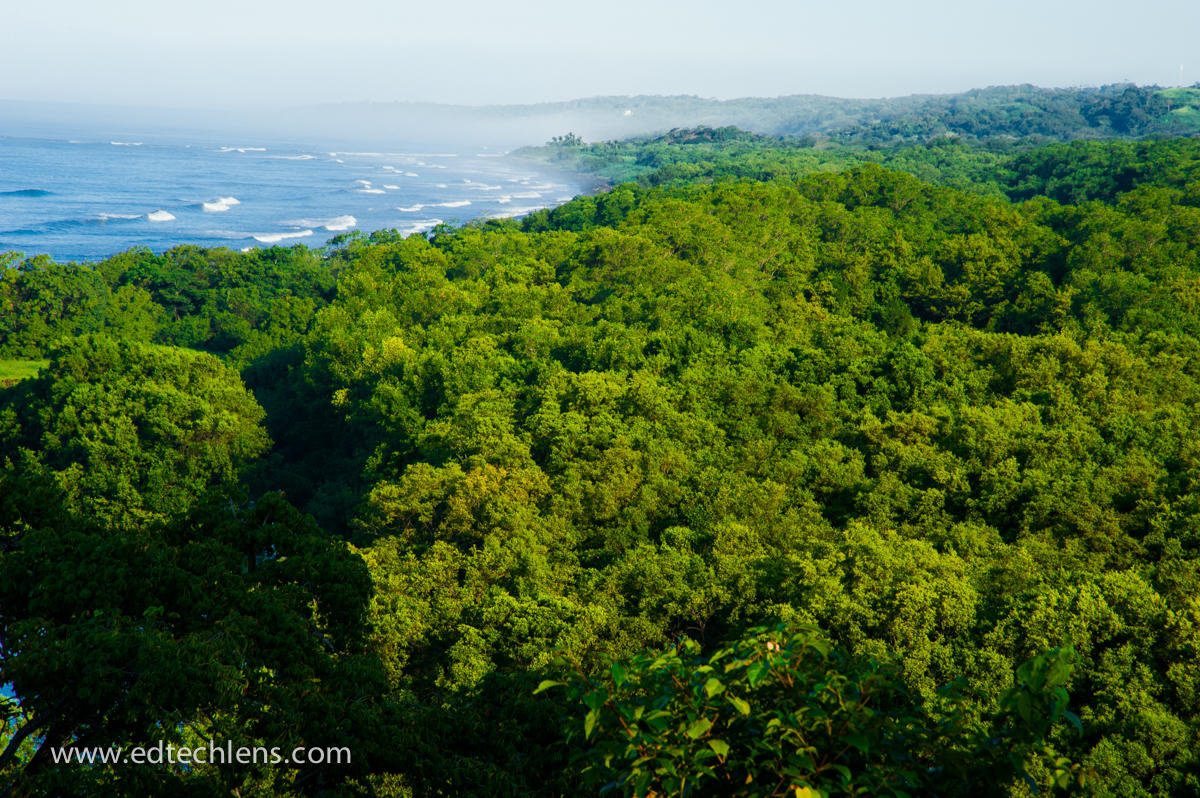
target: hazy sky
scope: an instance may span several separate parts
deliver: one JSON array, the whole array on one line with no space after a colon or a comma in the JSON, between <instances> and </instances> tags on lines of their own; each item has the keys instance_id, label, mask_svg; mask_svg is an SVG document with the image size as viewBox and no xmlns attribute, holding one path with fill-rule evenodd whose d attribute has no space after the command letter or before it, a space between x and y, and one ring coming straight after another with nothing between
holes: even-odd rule
<instances>
[{"instance_id":1,"label":"hazy sky","mask_svg":"<svg viewBox=\"0 0 1200 798\"><path fill-rule=\"evenodd\" d=\"M997 84L1032 83L1044 86L1096 85L1121 81L1164 85L1187 84L1200 80L1200 0L1081 1L862 0L855 2L664 0L451 1L363 0L205 0L199 3L176 0L1 0L0 99L213 107L284 106L317 102L419 100L477 104L545 101L606 94L690 94L722 98L807 93L862 97L952 91Z\"/></svg>"}]
</instances>

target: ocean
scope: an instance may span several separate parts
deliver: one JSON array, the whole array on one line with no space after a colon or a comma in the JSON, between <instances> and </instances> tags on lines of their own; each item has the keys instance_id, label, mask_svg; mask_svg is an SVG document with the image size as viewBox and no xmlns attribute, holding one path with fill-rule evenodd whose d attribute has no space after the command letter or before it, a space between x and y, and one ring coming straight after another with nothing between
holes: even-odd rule
<instances>
[{"instance_id":1,"label":"ocean","mask_svg":"<svg viewBox=\"0 0 1200 798\"><path fill-rule=\"evenodd\" d=\"M483 147L458 148L418 143L389 145L386 152L340 151L336 144L270 140L220 140L183 136L112 139L60 138L44 132L36 136L0 136L0 253L14 251L29 256L45 254L60 262L94 261L139 246L159 252L181 244L244 249L301 243L316 248L343 231L393 229L408 234L478 218L514 217L563 202L587 189L583 182Z\"/></svg>"}]
</instances>

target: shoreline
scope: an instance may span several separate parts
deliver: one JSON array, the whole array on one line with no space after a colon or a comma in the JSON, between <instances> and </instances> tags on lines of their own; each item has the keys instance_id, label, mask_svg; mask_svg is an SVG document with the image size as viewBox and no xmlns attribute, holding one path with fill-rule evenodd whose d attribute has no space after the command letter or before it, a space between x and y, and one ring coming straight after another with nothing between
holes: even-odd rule
<instances>
[{"instance_id":1,"label":"shoreline","mask_svg":"<svg viewBox=\"0 0 1200 798\"><path fill-rule=\"evenodd\" d=\"M0 179L0 253L17 253L5 259L14 265L43 255L58 263L95 264L131 250L148 249L157 255L180 246L246 251L302 243L317 251L341 233L395 230L406 236L447 224L454 227L493 219L518 218L605 189L603 180L509 152L490 151L486 146L453 148L410 142L393 143L385 152L340 151L300 143L278 148L233 138L218 146L211 143L137 146L128 142L71 140L61 137L0 140L0 161L15 164Z\"/></svg>"}]
</instances>

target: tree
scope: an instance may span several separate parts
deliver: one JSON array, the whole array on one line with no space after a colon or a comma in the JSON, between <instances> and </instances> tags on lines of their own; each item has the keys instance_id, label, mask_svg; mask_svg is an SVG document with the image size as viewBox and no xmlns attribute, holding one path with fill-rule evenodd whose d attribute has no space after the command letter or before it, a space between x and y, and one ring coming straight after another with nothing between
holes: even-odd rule
<instances>
[{"instance_id":1,"label":"tree","mask_svg":"<svg viewBox=\"0 0 1200 798\"><path fill-rule=\"evenodd\" d=\"M135 527L184 513L209 486L234 482L240 469L267 449L270 441L260 424L265 414L237 376L212 356L186 350L92 336L61 342L40 375L0 395L0 469L43 474L61 490L70 508L108 528Z\"/></svg>"},{"instance_id":2,"label":"tree","mask_svg":"<svg viewBox=\"0 0 1200 798\"><path fill-rule=\"evenodd\" d=\"M270 785L272 795L310 794L335 786L345 776L365 773L373 753L384 686L379 660L365 650L365 612L372 585L362 560L273 493L247 503L225 497L202 504L167 526L139 530L102 528L52 502L56 489L8 473L0 478L0 642L0 683L12 684L19 706L6 729L0 727L0 792L13 787L15 794L136 795L236 793L253 785ZM341 767L274 767L269 763L147 767L129 765L54 766L55 750L99 746L207 746L209 740L218 745L277 747L288 753L297 746L348 747L353 760Z\"/></svg>"}]
</instances>

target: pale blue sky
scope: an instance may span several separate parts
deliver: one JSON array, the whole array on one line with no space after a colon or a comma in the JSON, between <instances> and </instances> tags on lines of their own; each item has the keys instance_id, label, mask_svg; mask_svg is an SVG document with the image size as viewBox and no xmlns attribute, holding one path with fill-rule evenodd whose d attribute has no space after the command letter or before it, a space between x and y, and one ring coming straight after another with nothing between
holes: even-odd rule
<instances>
[{"instance_id":1,"label":"pale blue sky","mask_svg":"<svg viewBox=\"0 0 1200 798\"><path fill-rule=\"evenodd\" d=\"M0 57L0 99L213 107L284 106L317 102L417 100L469 103L546 101L607 94L691 94L720 98L806 93L861 97L958 91L980 86L1027 82L1045 86L1095 85L1126 80L1164 85L1190 83L1200 80L1200 0L1148 0L1139 5L1106 1L1008 0L1004 2L868 0L851 3L648 0L411 3L403 0L207 0L193 3L176 0L4 0Z\"/></svg>"}]
</instances>

